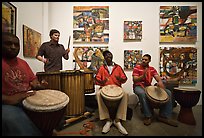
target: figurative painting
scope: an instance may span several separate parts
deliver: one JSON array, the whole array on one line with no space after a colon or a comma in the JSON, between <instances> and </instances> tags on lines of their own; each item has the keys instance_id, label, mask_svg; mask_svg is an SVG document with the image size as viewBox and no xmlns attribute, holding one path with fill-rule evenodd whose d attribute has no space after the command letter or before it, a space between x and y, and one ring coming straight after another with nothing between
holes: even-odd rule
<instances>
[{"instance_id":1,"label":"figurative painting","mask_svg":"<svg viewBox=\"0 0 204 138\"><path fill-rule=\"evenodd\" d=\"M23 53L24 57L26 57L35 58L38 51L40 47L41 43L41 34L38 32L25 25L23 25Z\"/></svg>"},{"instance_id":2,"label":"figurative painting","mask_svg":"<svg viewBox=\"0 0 204 138\"><path fill-rule=\"evenodd\" d=\"M124 41L130 41L128 40L133 41L131 40L135 41L143 39L142 38L142 21L124 21Z\"/></svg>"},{"instance_id":3,"label":"figurative painting","mask_svg":"<svg viewBox=\"0 0 204 138\"><path fill-rule=\"evenodd\" d=\"M106 46L96 46L92 47L87 46L84 46L80 47L73 47L74 49L74 54L73 52L74 58L73 56L74 69L86 69L91 70L95 72L96 72L100 66L104 64L104 58L102 53L104 52L102 51L108 50L108 47Z\"/></svg>"},{"instance_id":4,"label":"figurative painting","mask_svg":"<svg viewBox=\"0 0 204 138\"><path fill-rule=\"evenodd\" d=\"M73 43L84 43L82 44L89 43L87 44L94 43L98 43L107 44L109 41L109 6L74 6L73 9Z\"/></svg>"},{"instance_id":5,"label":"figurative painting","mask_svg":"<svg viewBox=\"0 0 204 138\"><path fill-rule=\"evenodd\" d=\"M173 43L195 43L197 40L197 6L160 6L160 42Z\"/></svg>"},{"instance_id":6,"label":"figurative painting","mask_svg":"<svg viewBox=\"0 0 204 138\"><path fill-rule=\"evenodd\" d=\"M9 2L2 2L2 32L9 32L13 34L16 34L16 15L17 9L14 5Z\"/></svg>"},{"instance_id":7,"label":"figurative painting","mask_svg":"<svg viewBox=\"0 0 204 138\"><path fill-rule=\"evenodd\" d=\"M178 80L179 82L179 84L186 85L195 85L197 82L197 49L193 47L178 47L180 48L172 47L167 47L161 48L160 46L160 75L162 78L163 79Z\"/></svg>"},{"instance_id":8,"label":"figurative painting","mask_svg":"<svg viewBox=\"0 0 204 138\"><path fill-rule=\"evenodd\" d=\"M142 60L142 50L124 50L124 70L133 70L136 64L140 64Z\"/></svg>"}]
</instances>

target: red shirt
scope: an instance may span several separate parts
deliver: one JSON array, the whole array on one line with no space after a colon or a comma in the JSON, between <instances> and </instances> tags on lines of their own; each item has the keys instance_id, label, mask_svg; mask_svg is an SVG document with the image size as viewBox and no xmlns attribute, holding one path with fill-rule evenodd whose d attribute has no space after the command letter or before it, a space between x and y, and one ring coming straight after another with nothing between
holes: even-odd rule
<instances>
[{"instance_id":1,"label":"red shirt","mask_svg":"<svg viewBox=\"0 0 204 138\"><path fill-rule=\"evenodd\" d=\"M139 82L135 82L133 85L134 88L136 85L139 85L143 87L148 86L150 86L153 78L155 75L158 75L158 73L154 67L150 66L149 65L147 72L146 77L144 78ZM144 74L144 70L146 70L140 65L136 65L133 70L132 76L136 76L138 77L143 75Z\"/></svg>"},{"instance_id":2,"label":"red shirt","mask_svg":"<svg viewBox=\"0 0 204 138\"><path fill-rule=\"evenodd\" d=\"M19 93L21 92L30 90L30 82L34 80L36 77L27 63L27 62L17 57L17 58L10 60L9 60L2 58L2 93L6 95L14 95L15 93Z\"/></svg>"},{"instance_id":3,"label":"red shirt","mask_svg":"<svg viewBox=\"0 0 204 138\"><path fill-rule=\"evenodd\" d=\"M121 85L127 81L127 77L122 68L118 64L114 64L113 68L111 73L109 73L108 67L105 65L99 66L101 67L97 70L99 71L97 72L95 77L96 79L101 81L106 79L107 77L108 79L108 81L103 85L99 84L96 80L96 84L101 86L112 85L116 85L120 87L121 87ZM124 82L121 82L117 80L115 76L119 76L120 78L124 79Z\"/></svg>"}]
</instances>

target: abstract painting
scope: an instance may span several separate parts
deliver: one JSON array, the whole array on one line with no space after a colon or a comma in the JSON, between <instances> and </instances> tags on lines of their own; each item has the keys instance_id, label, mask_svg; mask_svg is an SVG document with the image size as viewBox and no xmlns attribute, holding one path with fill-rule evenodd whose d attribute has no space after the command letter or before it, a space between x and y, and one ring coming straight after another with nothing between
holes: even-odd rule
<instances>
[{"instance_id":1,"label":"abstract painting","mask_svg":"<svg viewBox=\"0 0 204 138\"><path fill-rule=\"evenodd\" d=\"M180 48L172 47L160 47L160 75L162 78L169 79L177 79L179 82L179 84L188 85L195 85L197 82L197 49L193 47L178 47Z\"/></svg>"},{"instance_id":2,"label":"abstract painting","mask_svg":"<svg viewBox=\"0 0 204 138\"><path fill-rule=\"evenodd\" d=\"M131 40L141 40L142 38L142 21L124 21L124 41Z\"/></svg>"},{"instance_id":3,"label":"abstract painting","mask_svg":"<svg viewBox=\"0 0 204 138\"><path fill-rule=\"evenodd\" d=\"M142 57L142 50L124 50L124 70L133 70L136 64L137 64L141 63Z\"/></svg>"},{"instance_id":4,"label":"abstract painting","mask_svg":"<svg viewBox=\"0 0 204 138\"><path fill-rule=\"evenodd\" d=\"M195 43L197 40L197 6L160 6L160 42L175 43Z\"/></svg>"},{"instance_id":5,"label":"abstract painting","mask_svg":"<svg viewBox=\"0 0 204 138\"><path fill-rule=\"evenodd\" d=\"M106 45L109 41L109 6L74 6L73 9L73 43L106 43Z\"/></svg>"}]
</instances>

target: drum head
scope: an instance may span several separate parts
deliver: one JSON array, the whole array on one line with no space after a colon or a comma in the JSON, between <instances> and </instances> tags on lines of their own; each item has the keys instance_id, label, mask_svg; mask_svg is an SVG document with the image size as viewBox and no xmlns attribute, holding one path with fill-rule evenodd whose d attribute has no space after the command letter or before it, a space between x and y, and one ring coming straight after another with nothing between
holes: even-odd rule
<instances>
[{"instance_id":1,"label":"drum head","mask_svg":"<svg viewBox=\"0 0 204 138\"><path fill-rule=\"evenodd\" d=\"M56 90L52 90L49 89L45 90L40 90L36 91L36 94L32 96L28 97L27 98L23 100L23 104L26 109L39 112L46 112L55 111L59 110L63 108L67 105L69 101L69 97L64 93L60 91Z\"/></svg>"},{"instance_id":2,"label":"drum head","mask_svg":"<svg viewBox=\"0 0 204 138\"><path fill-rule=\"evenodd\" d=\"M108 100L114 100L112 101L117 100L118 100L122 98L123 94L123 91L121 87L114 85L106 85L108 86L104 86L102 89L102 92L101 93L102 97Z\"/></svg>"},{"instance_id":3,"label":"drum head","mask_svg":"<svg viewBox=\"0 0 204 138\"><path fill-rule=\"evenodd\" d=\"M146 93L148 97L150 97L155 100L162 101L166 101L168 99L168 95L165 91L165 90L159 87L155 86L150 86L146 87Z\"/></svg>"}]
</instances>

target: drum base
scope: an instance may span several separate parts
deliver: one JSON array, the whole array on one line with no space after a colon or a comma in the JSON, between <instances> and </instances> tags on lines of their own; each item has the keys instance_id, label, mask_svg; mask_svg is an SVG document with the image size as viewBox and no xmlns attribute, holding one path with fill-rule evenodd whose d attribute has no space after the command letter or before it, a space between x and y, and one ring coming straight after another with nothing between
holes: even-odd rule
<instances>
[{"instance_id":1,"label":"drum base","mask_svg":"<svg viewBox=\"0 0 204 138\"><path fill-rule=\"evenodd\" d=\"M193 114L192 108L188 108L184 107L181 106L179 114L177 120L183 123L190 125L196 125L196 121Z\"/></svg>"}]
</instances>

